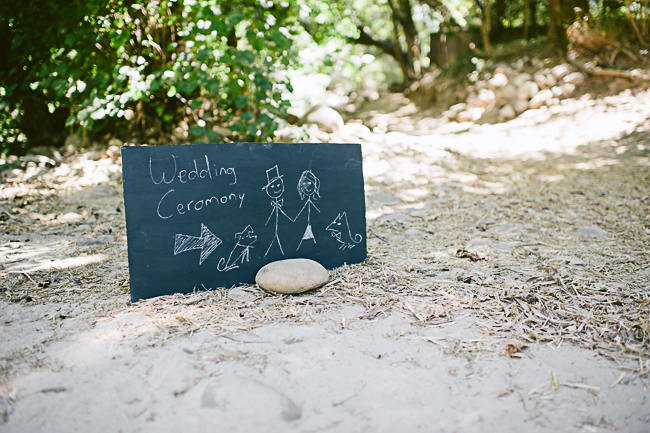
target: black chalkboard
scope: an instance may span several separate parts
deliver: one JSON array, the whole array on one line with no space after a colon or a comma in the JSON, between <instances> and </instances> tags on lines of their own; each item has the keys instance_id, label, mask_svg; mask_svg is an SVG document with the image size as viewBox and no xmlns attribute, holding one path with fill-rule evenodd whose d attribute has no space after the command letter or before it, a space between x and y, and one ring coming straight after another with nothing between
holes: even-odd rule
<instances>
[{"instance_id":1,"label":"black chalkboard","mask_svg":"<svg viewBox=\"0 0 650 433\"><path fill-rule=\"evenodd\" d=\"M175 146L122 147L123 178L131 294L133 300L253 282L256 272L265 264L276 260L301 257L316 260L327 268L364 261L366 257L365 207L361 149L359 144L307 143L237 143Z\"/></svg>"}]
</instances>

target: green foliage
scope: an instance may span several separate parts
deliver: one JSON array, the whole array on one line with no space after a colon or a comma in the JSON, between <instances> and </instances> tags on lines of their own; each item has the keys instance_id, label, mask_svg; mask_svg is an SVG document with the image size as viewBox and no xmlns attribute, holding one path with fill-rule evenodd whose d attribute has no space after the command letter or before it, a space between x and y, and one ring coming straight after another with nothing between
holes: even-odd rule
<instances>
[{"instance_id":1,"label":"green foliage","mask_svg":"<svg viewBox=\"0 0 650 433\"><path fill-rule=\"evenodd\" d=\"M644 45L650 32L650 7L647 1L638 1L626 0L621 2L607 1L603 1L602 7L595 11L592 17L591 26L599 30L604 37L614 40L636 39Z\"/></svg>"},{"instance_id":2,"label":"green foliage","mask_svg":"<svg viewBox=\"0 0 650 433\"><path fill-rule=\"evenodd\" d=\"M60 102L55 99L57 93L62 93L65 87L64 69L51 70L50 87L47 92L38 85L43 76L46 66L66 40L65 34L68 30L83 35L93 34L86 27L81 11L92 12L97 5L93 3L85 4L75 0L61 3L26 0L22 2L0 2L0 91L2 98L0 105L0 151L22 151L28 138L32 145L39 145L54 138L52 132L63 128L67 112Z\"/></svg>"},{"instance_id":3,"label":"green foliage","mask_svg":"<svg viewBox=\"0 0 650 433\"><path fill-rule=\"evenodd\" d=\"M0 152L22 152L26 147L61 143L66 135L77 130L90 137L108 134L142 138L183 128L197 141L242 140L271 140L281 118L285 118L290 104L286 97L292 91L288 72L304 66L304 73L325 72L336 85L345 80L348 89L360 89L369 83L401 79L407 84L436 67L430 63L432 32L458 32L468 36L477 47L482 42L505 43L546 33L546 26L563 31L572 21L582 20L607 37L624 40L636 39L641 47L647 43L650 26L647 0L563 1L555 19L551 20L547 0L243 0L153 0L145 2L130 0L70 0L58 2L47 0L8 0L0 3ZM306 50L310 64L298 65L298 50Z\"/></svg>"},{"instance_id":4,"label":"green foliage","mask_svg":"<svg viewBox=\"0 0 650 433\"><path fill-rule=\"evenodd\" d=\"M297 64L292 42L295 31L296 6L291 2L274 2L270 0L246 0L241 2L200 0L160 0L145 2L121 1L72 3L68 6L52 6L52 2L28 0L24 5L0 7L0 26L10 42L10 48L4 52L9 56L0 73L0 91L4 93L0 107L0 126L5 141L0 146L14 150L21 137L31 139L24 126L24 117L35 117L28 99L36 97L46 105L50 114L66 112L65 126L93 133L125 131L152 127L168 131L188 119L191 132L197 141L215 141L223 139L269 141L278 126L277 119L284 116L289 105L284 96L292 89L285 72Z\"/></svg>"}]
</instances>

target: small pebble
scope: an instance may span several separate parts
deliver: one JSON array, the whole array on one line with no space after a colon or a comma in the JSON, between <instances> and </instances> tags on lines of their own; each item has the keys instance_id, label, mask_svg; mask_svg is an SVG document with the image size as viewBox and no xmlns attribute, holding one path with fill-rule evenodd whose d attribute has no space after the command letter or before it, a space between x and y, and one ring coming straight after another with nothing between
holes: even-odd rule
<instances>
[{"instance_id":1,"label":"small pebble","mask_svg":"<svg viewBox=\"0 0 650 433\"><path fill-rule=\"evenodd\" d=\"M255 280L258 285L264 289L272 292L284 294L295 294L300 293L320 287L329 281L329 272L319 263L309 259L287 259L269 263L261 268L257 273Z\"/></svg>"}]
</instances>

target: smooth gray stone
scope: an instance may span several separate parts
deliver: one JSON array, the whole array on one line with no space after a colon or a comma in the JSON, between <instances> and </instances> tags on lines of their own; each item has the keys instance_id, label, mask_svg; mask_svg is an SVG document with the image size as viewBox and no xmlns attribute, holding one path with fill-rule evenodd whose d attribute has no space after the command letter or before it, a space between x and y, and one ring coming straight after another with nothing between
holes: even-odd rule
<instances>
[{"instance_id":1,"label":"smooth gray stone","mask_svg":"<svg viewBox=\"0 0 650 433\"><path fill-rule=\"evenodd\" d=\"M269 263L260 269L255 278L256 283L261 287L272 292L284 294L295 294L300 293L320 287L329 281L329 272L319 263L309 259L287 259Z\"/></svg>"}]
</instances>

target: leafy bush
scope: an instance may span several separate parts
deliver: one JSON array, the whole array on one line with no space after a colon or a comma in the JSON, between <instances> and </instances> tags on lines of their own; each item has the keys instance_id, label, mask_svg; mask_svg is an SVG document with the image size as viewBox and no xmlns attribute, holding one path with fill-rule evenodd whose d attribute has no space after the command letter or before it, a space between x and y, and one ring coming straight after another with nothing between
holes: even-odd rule
<instances>
[{"instance_id":1,"label":"leafy bush","mask_svg":"<svg viewBox=\"0 0 650 433\"><path fill-rule=\"evenodd\" d=\"M9 44L6 61L0 72L0 92L4 93L0 107L0 126L4 142L0 144L5 149L15 150L21 138L29 140L29 145L39 144L25 123L65 112L65 125L72 130L80 129L91 134L152 128L170 131L180 124L187 124L192 135L199 141L215 141L226 138L237 140L269 140L278 126L277 119L285 116L289 103L283 96L292 89L284 72L296 64L296 56L291 47L296 15L294 3L265 0L246 0L241 2L198 0L158 0L149 2L117 1L64 2L66 7L42 1L24 3L17 10L0 5L0 24ZM27 101L37 98L48 111L39 113Z\"/></svg>"}]
</instances>

